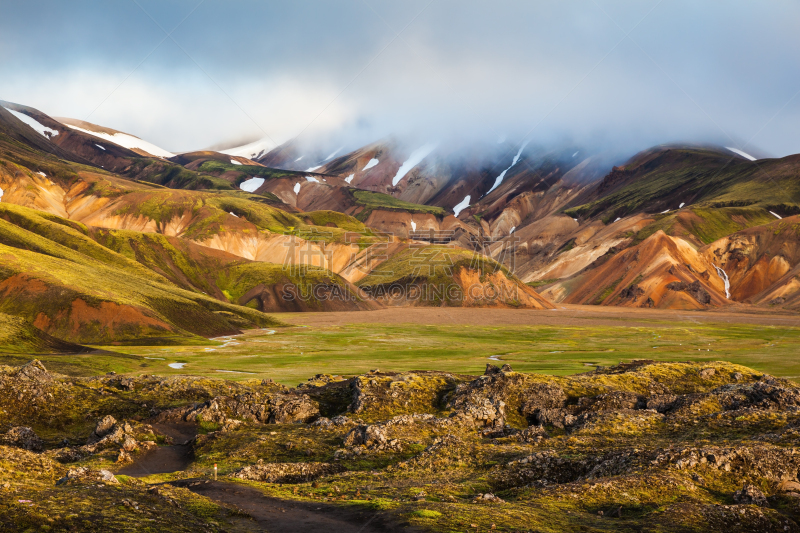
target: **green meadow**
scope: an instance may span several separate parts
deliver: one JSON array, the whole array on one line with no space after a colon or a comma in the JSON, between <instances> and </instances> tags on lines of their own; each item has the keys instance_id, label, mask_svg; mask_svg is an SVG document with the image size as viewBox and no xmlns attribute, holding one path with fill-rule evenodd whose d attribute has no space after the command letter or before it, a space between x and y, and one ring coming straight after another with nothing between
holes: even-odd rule
<instances>
[{"instance_id":1,"label":"green meadow","mask_svg":"<svg viewBox=\"0 0 800 533\"><path fill-rule=\"evenodd\" d=\"M119 373L169 375L185 374L211 376L234 380L270 378L283 384L295 385L316 374L355 375L377 368L384 370L435 370L474 374L483 372L486 363L509 364L517 371L564 375L590 371L597 365L608 366L632 359L652 359L658 361L729 361L782 377L800 378L800 359L796 356L800 342L800 329L794 327L657 321L642 326L641 321L635 326L554 326L548 325L504 326L396 324L392 325L354 324L331 326L291 326L262 330L250 330L241 335L189 346L97 346L107 353L38 356L49 369L66 374L89 375L114 371ZM16 354L0 357L4 364L18 364L32 357ZM170 368L176 363L183 363L183 368Z\"/></svg>"}]
</instances>

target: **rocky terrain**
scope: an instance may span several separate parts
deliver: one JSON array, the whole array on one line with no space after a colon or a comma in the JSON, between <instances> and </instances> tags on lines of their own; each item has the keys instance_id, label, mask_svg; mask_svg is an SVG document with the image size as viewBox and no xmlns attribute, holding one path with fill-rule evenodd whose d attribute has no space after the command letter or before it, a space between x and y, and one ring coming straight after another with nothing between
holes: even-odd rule
<instances>
[{"instance_id":1,"label":"rocky terrain","mask_svg":"<svg viewBox=\"0 0 800 533\"><path fill-rule=\"evenodd\" d=\"M272 382L113 374L88 378L62 377L35 360L23 366L0 369L0 528L5 530L94 531L108 530L247 531L282 523L281 530L335 523L343 530L386 531L800 531L800 390L794 383L729 363L656 363L640 360L566 377L519 373L489 364L481 377L432 371L399 373L376 370L356 377L318 375L292 389ZM269 522L273 510L281 520Z\"/></svg>"}]
</instances>

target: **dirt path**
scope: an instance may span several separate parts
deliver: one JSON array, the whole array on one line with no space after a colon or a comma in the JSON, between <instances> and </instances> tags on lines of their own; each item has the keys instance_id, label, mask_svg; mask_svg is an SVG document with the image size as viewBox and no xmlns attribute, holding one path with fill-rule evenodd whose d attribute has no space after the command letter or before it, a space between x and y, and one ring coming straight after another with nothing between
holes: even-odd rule
<instances>
[{"instance_id":1,"label":"dirt path","mask_svg":"<svg viewBox=\"0 0 800 533\"><path fill-rule=\"evenodd\" d=\"M114 473L134 477L144 477L152 474L177 472L185 470L191 462L192 454L191 444L187 443L197 435L197 428L192 424L163 424L153 423L152 427L159 432L172 438L175 444L170 446L160 446L136 458L134 463L123 467Z\"/></svg>"},{"instance_id":2,"label":"dirt path","mask_svg":"<svg viewBox=\"0 0 800 533\"><path fill-rule=\"evenodd\" d=\"M362 509L351 509L346 507L314 502L296 502L267 497L254 488L231 483L197 479L189 479L169 483L175 486L180 486L218 502L234 506L246 512L254 519L257 531L288 533L379 533L404 532L411 533L417 530L392 523L383 513Z\"/></svg>"}]
</instances>

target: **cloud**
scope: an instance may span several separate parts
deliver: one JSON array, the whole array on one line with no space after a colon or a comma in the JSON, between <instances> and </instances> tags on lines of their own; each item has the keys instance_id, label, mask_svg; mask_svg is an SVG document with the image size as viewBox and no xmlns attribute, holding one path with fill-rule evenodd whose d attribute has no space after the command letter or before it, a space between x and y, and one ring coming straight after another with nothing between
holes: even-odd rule
<instances>
[{"instance_id":1,"label":"cloud","mask_svg":"<svg viewBox=\"0 0 800 533\"><path fill-rule=\"evenodd\" d=\"M448 0L395 2L387 0L331 2L304 0L276 4L251 1L203 2L172 34L178 45L167 39L158 24L170 32L198 5L198 1L141 2L158 25L132 3L62 2L35 0L8 9L0 25L0 97L34 106L52 114L85 118L147 57L140 67L92 114L90 120L139 135L170 150L196 149L233 139L250 139L266 134L278 141L332 131L356 144L393 134L439 139L449 136L551 139L602 140L633 150L664 141L707 141L760 148L779 156L800 151L800 139L790 133L800 117L800 98L789 100L800 87L800 72L792 68L800 51L794 24L800 14L799 4L784 0L761 4L733 0L722 5L676 0L672 2L607 0L586 3L509 1L492 3Z\"/></svg>"}]
</instances>

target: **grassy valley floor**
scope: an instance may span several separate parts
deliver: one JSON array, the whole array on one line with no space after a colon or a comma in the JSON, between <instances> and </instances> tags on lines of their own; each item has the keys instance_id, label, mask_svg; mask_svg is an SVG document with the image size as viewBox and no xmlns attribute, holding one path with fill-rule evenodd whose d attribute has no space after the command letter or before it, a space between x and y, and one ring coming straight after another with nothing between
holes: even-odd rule
<instances>
[{"instance_id":1,"label":"grassy valley floor","mask_svg":"<svg viewBox=\"0 0 800 533\"><path fill-rule=\"evenodd\" d=\"M582 306L561 306L555 311L539 311L439 308L406 308L364 312L282 314L275 317L290 326L247 331L242 335L215 339L204 345L182 346L97 346L102 353L40 356L47 367L64 374L89 376L109 372L138 374L211 376L233 380L269 378L286 385L295 385L313 374L356 375L377 368L395 371L414 370L434 370L464 373L481 373L487 363L512 365L516 371L568 375L639 358L660 361L728 361L792 380L800 376L800 360L795 356L800 339L800 316L785 315L611 309ZM0 363L14 365L26 362L30 358L16 354L0 355Z\"/></svg>"}]
</instances>

